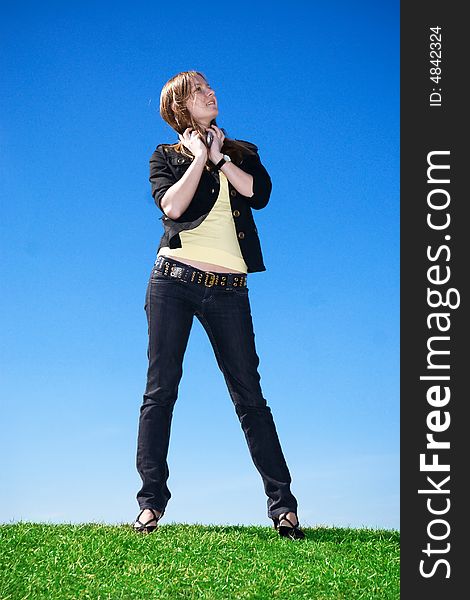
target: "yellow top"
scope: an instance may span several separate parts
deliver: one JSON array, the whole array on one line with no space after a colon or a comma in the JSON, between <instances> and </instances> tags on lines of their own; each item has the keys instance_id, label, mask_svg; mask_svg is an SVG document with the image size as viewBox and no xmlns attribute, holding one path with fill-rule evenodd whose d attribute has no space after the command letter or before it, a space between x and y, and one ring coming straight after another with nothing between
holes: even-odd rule
<instances>
[{"instance_id":1,"label":"yellow top","mask_svg":"<svg viewBox=\"0 0 470 600\"><path fill-rule=\"evenodd\" d=\"M186 258L215 264L241 272L247 273L247 266L243 258L238 241L230 203L228 181L223 172L219 170L220 184L220 189L218 197L213 207L204 220L194 229L179 232L182 248L171 249L167 246L161 247L157 255L170 256L176 258Z\"/></svg>"}]
</instances>

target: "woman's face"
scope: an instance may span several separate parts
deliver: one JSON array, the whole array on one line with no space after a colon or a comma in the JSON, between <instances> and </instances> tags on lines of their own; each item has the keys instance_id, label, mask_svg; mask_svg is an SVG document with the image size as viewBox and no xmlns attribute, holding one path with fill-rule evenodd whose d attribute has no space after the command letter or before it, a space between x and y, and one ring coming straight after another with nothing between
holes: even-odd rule
<instances>
[{"instance_id":1,"label":"woman's face","mask_svg":"<svg viewBox=\"0 0 470 600\"><path fill-rule=\"evenodd\" d=\"M217 101L214 90L210 86L201 76L197 75L191 79L191 95L187 101L186 105L188 110L195 121L204 126L209 127L213 119L217 117L218 111Z\"/></svg>"}]
</instances>

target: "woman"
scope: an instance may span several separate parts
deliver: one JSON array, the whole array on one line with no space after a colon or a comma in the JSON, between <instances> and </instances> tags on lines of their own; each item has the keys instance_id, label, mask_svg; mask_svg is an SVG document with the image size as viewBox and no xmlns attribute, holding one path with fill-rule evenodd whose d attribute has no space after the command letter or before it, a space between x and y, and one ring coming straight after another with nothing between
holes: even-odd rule
<instances>
[{"instance_id":1,"label":"woman","mask_svg":"<svg viewBox=\"0 0 470 600\"><path fill-rule=\"evenodd\" d=\"M305 537L298 524L296 500L290 490L291 479L278 438L271 411L262 395L247 284L247 273L265 270L258 236L251 210L263 208L268 202L272 186L270 177L261 163L255 144L227 138L216 124L218 108L215 92L201 73L194 71L178 73L163 86L160 101L160 115L178 134L179 142L175 144L160 144L150 159L150 179L154 200L161 211L164 230L148 285L145 305L149 334L147 383L140 412L137 452L137 469L144 483L136 496L141 510L134 524L136 531L147 533L155 530L171 496L167 483L169 472L167 458L172 416L182 372L183 359L194 316L198 318L208 335L246 438L251 457L262 478L267 497L268 515L281 536L297 539Z\"/></svg>"}]
</instances>

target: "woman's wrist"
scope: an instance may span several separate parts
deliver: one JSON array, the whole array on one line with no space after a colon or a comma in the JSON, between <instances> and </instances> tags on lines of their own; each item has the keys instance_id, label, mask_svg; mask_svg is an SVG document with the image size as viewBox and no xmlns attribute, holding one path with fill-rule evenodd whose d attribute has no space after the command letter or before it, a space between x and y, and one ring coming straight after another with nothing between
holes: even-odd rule
<instances>
[{"instance_id":1,"label":"woman's wrist","mask_svg":"<svg viewBox=\"0 0 470 600\"><path fill-rule=\"evenodd\" d=\"M207 152L201 152L199 153L194 155L194 161L203 164L205 164L207 160Z\"/></svg>"},{"instance_id":2,"label":"woman's wrist","mask_svg":"<svg viewBox=\"0 0 470 600\"><path fill-rule=\"evenodd\" d=\"M215 165L220 162L220 161L224 156L224 154L220 152L218 153L217 153L210 158L211 162Z\"/></svg>"}]
</instances>

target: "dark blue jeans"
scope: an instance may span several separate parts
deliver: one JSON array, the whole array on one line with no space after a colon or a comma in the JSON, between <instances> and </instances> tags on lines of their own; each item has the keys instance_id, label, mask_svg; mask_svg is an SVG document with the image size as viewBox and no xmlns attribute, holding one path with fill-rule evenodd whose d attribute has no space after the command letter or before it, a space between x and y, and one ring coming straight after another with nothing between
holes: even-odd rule
<instances>
[{"instance_id":1,"label":"dark blue jeans","mask_svg":"<svg viewBox=\"0 0 470 600\"><path fill-rule=\"evenodd\" d=\"M147 383L140 411L136 464L143 483L136 497L140 508L153 508L163 513L171 496L167 483L169 472L167 460L172 416L182 374L182 364L194 316L198 318L208 335L244 433L253 462L261 476L267 497L268 517L273 518L286 511L297 512L297 502L290 490L291 478L281 447L271 411L262 393L258 371L259 359L255 347L255 339L247 287L209 287L164 276L153 269L147 288L145 307L149 334Z\"/></svg>"}]
</instances>

